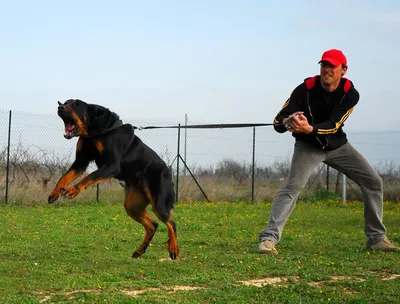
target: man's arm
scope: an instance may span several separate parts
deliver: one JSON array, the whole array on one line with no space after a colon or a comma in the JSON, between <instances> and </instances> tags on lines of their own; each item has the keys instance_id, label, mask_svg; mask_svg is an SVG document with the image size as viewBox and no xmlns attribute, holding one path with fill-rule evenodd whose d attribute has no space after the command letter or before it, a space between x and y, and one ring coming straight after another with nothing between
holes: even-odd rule
<instances>
[{"instance_id":1,"label":"man's arm","mask_svg":"<svg viewBox=\"0 0 400 304\"><path fill-rule=\"evenodd\" d=\"M291 115L298 112L302 110L299 105L299 101L305 96L305 89L306 89L304 84L300 84L299 86L294 89L290 96L284 104L281 110L277 114L273 122L274 128L276 132L283 133L289 129L285 125L291 122L292 117Z\"/></svg>"},{"instance_id":2,"label":"man's arm","mask_svg":"<svg viewBox=\"0 0 400 304\"><path fill-rule=\"evenodd\" d=\"M359 100L359 95L358 91L353 88L348 93L344 98L342 102L332 113L329 120L323 122L318 124L313 125L313 129L312 134L332 134L337 132L337 131L350 115L357 104Z\"/></svg>"},{"instance_id":3,"label":"man's arm","mask_svg":"<svg viewBox=\"0 0 400 304\"><path fill-rule=\"evenodd\" d=\"M296 117L293 117L290 123L291 127L288 131L299 133L311 134L315 135L320 134L332 134L336 132L340 127L347 119L350 115L357 104L359 100L359 95L358 91L353 88L348 93L344 98L342 102L332 113L329 119L321 123L317 124L310 125L304 115L300 115Z\"/></svg>"}]
</instances>

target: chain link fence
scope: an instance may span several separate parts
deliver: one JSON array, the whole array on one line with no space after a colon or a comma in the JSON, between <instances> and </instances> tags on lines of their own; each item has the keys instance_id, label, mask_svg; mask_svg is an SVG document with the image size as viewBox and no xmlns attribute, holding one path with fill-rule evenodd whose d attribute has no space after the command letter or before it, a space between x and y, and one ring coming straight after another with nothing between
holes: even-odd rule
<instances>
[{"instance_id":1,"label":"chain link fence","mask_svg":"<svg viewBox=\"0 0 400 304\"><path fill-rule=\"evenodd\" d=\"M136 135L159 154L173 170L178 201L269 201L273 199L289 172L294 140L289 134L278 134L270 126L244 128L214 129L185 129L182 122L133 120L129 118L121 117L124 122L137 126L168 126L181 124L181 128L165 128L136 130ZM2 195L1 200L7 203L34 204L42 204L47 202L47 197L61 176L70 166L74 158L77 139L66 140L63 136L64 124L56 114L50 115L9 111L0 111L0 187ZM400 158L398 153L400 142L400 130L374 131L356 131L346 130L349 140L369 160L382 176L385 186L384 200L400 201ZM302 193L302 198L310 198L322 189L334 193L341 192L341 175L333 169L321 164L310 178L306 187ZM100 201L121 203L124 199L124 193L117 180L108 180L98 185L91 186L73 201ZM348 178L346 183L348 200L362 200L358 187ZM96 169L94 162L89 167L85 175Z\"/></svg>"}]
</instances>

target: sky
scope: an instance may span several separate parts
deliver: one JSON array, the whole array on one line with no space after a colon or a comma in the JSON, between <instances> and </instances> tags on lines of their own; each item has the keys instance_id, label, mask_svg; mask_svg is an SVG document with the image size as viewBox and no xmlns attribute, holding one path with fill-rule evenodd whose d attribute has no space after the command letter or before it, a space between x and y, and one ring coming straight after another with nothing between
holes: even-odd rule
<instances>
[{"instance_id":1,"label":"sky","mask_svg":"<svg viewBox=\"0 0 400 304\"><path fill-rule=\"evenodd\" d=\"M320 73L318 62L323 51L332 48L339 48L347 55L349 67L346 77L352 80L361 97L359 103L344 126L351 130L375 130L398 129L400 103L398 90L400 63L400 1L293 1L228 0L176 1L93 0L45 1L0 0L0 7L0 78L2 97L0 101L0 110L33 113L56 114L57 101L75 98L109 107L123 118L135 121L144 120L156 123L183 123L186 115L189 123L271 123L293 89L307 77Z\"/></svg>"},{"instance_id":2,"label":"sky","mask_svg":"<svg viewBox=\"0 0 400 304\"><path fill-rule=\"evenodd\" d=\"M12 110L11 145L11 156L22 154L39 160L73 158L76 141L63 139L64 125L57 115L57 102L72 98L78 98L90 103L100 104L119 114L123 120L137 126L184 124L186 114L189 124L226 123L271 123L294 88L306 78L320 73L318 62L326 49L339 48L347 55L349 67L346 77L352 80L360 95L360 101L343 127L351 143L375 166L395 163L399 169L400 121L399 79L400 63L400 1L383 0L379 1L339 0L334 1L300 0L228 0L158 0L113 0L68 0L18 0L10 1L0 0L0 85L2 97L0 101L0 153L7 146L8 126L8 111ZM255 133L255 162L264 166L291 159L294 141L290 133L279 134L270 127L259 127L255 132L250 128L235 129L189 130L181 138L180 154L184 156L193 172L197 167L213 165L226 158L248 163L252 162L253 137ZM136 134L170 164L178 153L176 129L137 130Z\"/></svg>"}]
</instances>

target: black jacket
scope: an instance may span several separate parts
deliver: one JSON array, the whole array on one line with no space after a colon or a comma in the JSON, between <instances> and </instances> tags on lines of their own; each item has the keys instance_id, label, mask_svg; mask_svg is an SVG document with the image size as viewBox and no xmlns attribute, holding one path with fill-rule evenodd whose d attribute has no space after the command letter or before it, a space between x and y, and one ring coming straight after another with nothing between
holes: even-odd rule
<instances>
[{"instance_id":1,"label":"black jacket","mask_svg":"<svg viewBox=\"0 0 400 304\"><path fill-rule=\"evenodd\" d=\"M347 142L347 137L342 128L346 120L352 112L359 100L359 94L350 80L343 78L338 88L332 92L328 92L324 90L320 83L320 75L306 78L304 82L296 87L277 115L274 120L274 127L277 132L282 133L288 131L282 124L283 119L297 111L303 111L308 120L308 123L313 126L313 130L311 134L297 133L291 133L298 141L305 141L319 148L327 151L336 149Z\"/></svg>"}]
</instances>

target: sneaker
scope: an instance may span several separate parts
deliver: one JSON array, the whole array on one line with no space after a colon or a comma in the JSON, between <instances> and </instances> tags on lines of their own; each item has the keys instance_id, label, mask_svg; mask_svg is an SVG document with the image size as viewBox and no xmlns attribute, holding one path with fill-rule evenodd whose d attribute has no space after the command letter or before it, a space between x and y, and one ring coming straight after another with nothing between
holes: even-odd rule
<instances>
[{"instance_id":1,"label":"sneaker","mask_svg":"<svg viewBox=\"0 0 400 304\"><path fill-rule=\"evenodd\" d=\"M271 240L266 240L264 241L259 243L259 253L264 254L278 254L278 251L276 250L274 242Z\"/></svg>"},{"instance_id":2,"label":"sneaker","mask_svg":"<svg viewBox=\"0 0 400 304\"><path fill-rule=\"evenodd\" d=\"M395 246L391 241L385 238L376 244L372 245L367 245L367 249L369 249L370 251L374 251L393 252L400 252L400 247Z\"/></svg>"}]
</instances>

